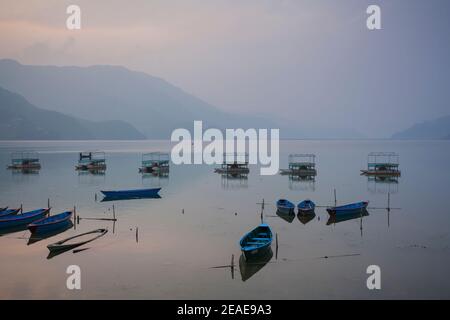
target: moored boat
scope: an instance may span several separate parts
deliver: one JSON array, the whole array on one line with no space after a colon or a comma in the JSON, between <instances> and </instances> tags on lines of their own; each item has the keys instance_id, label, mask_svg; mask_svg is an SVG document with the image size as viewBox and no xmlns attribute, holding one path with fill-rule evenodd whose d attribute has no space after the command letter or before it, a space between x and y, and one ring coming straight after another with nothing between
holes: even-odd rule
<instances>
[{"instance_id":1,"label":"moored boat","mask_svg":"<svg viewBox=\"0 0 450 320\"><path fill-rule=\"evenodd\" d=\"M295 205L291 202L289 200L283 199L279 199L276 203L277 210L282 213L290 213L295 209Z\"/></svg>"},{"instance_id":2,"label":"moored boat","mask_svg":"<svg viewBox=\"0 0 450 320\"><path fill-rule=\"evenodd\" d=\"M345 205L339 206L330 207L326 209L329 214L331 215L348 214L358 212L366 209L368 205L369 201L361 201L363 202L358 202Z\"/></svg>"},{"instance_id":3,"label":"moored boat","mask_svg":"<svg viewBox=\"0 0 450 320\"><path fill-rule=\"evenodd\" d=\"M315 207L316 206L314 202L308 199L301 202L297 205L299 215L300 214L310 214L314 213Z\"/></svg>"},{"instance_id":4,"label":"moored boat","mask_svg":"<svg viewBox=\"0 0 450 320\"><path fill-rule=\"evenodd\" d=\"M272 241L273 236L272 232L270 228L267 224L263 223L243 236L240 241L241 250L247 260L248 259L258 257L264 254L270 248Z\"/></svg>"},{"instance_id":5,"label":"moored boat","mask_svg":"<svg viewBox=\"0 0 450 320\"><path fill-rule=\"evenodd\" d=\"M0 210L0 218L3 217L14 215L15 215L21 210L19 209L3 209L5 210Z\"/></svg>"},{"instance_id":6,"label":"moored boat","mask_svg":"<svg viewBox=\"0 0 450 320\"><path fill-rule=\"evenodd\" d=\"M150 189L141 189L129 190L107 191L101 191L102 194L109 199L130 199L149 198L157 196L161 188L152 188Z\"/></svg>"},{"instance_id":7,"label":"moored boat","mask_svg":"<svg viewBox=\"0 0 450 320\"><path fill-rule=\"evenodd\" d=\"M12 215L1 217L0 218L0 228L9 228L18 226L27 225L35 221L43 218L49 213L50 209L51 208L48 208L44 209L39 209L24 213L17 215Z\"/></svg>"},{"instance_id":8,"label":"moored boat","mask_svg":"<svg viewBox=\"0 0 450 320\"><path fill-rule=\"evenodd\" d=\"M68 250L70 250L88 243L93 241L101 237L107 233L109 231L106 229L98 229L91 231L87 232L74 236L65 239L49 245L47 247L51 253L54 252L64 252ZM80 238L92 234L96 234L96 235L88 239L75 242L71 241L71 240Z\"/></svg>"},{"instance_id":9,"label":"moored boat","mask_svg":"<svg viewBox=\"0 0 450 320\"><path fill-rule=\"evenodd\" d=\"M64 227L69 224L70 224L72 215L72 211L67 211L62 213L51 216L35 221L28 225L28 230L29 229L31 233L44 233L56 230Z\"/></svg>"}]
</instances>

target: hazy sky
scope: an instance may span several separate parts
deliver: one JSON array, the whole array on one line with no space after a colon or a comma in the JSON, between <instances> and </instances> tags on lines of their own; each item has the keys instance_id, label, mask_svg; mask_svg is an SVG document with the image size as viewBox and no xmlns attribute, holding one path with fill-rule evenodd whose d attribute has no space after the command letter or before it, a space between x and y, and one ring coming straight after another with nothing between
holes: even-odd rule
<instances>
[{"instance_id":1,"label":"hazy sky","mask_svg":"<svg viewBox=\"0 0 450 320\"><path fill-rule=\"evenodd\" d=\"M450 68L450 0L370 0L194 0L74 1L50 0L42 1L18 0L10 1L0 0L0 57L16 59L25 64L79 65L108 64L120 65L161 77L191 93L222 109L234 112L274 114L300 126L351 128L372 137L385 137L416 122L450 114L449 98ZM75 31L66 30L66 6L77 3L82 9L82 29ZM382 10L382 30L370 31L366 28L366 9L369 4L379 4Z\"/></svg>"}]
</instances>

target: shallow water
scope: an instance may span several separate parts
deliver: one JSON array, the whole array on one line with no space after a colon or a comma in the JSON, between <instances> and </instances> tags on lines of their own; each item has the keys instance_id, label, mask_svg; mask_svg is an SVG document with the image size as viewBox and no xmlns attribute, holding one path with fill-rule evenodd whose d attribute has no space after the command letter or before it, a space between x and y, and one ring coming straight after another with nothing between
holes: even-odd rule
<instances>
[{"instance_id":1,"label":"shallow water","mask_svg":"<svg viewBox=\"0 0 450 320\"><path fill-rule=\"evenodd\" d=\"M450 266L450 216L448 206L450 174L450 141L282 141L280 158L281 166L286 168L288 153L313 153L317 155L318 174L314 182L291 181L288 176L260 176L257 166L251 166L248 179L225 179L214 173L210 165L171 165L169 178L143 177L138 172L142 152L171 150L168 141L129 141L125 142L95 141L43 142L0 142L0 206L18 207L22 204L25 211L45 206L49 197L53 214L75 207L80 218L111 218L113 204L118 222L81 219L75 228L28 245L29 231L21 231L0 236L0 298L175 298L196 299L200 298L261 299L356 298L450 298L450 279L445 275ZM368 209L369 216L327 225L328 215L324 208L317 208L315 218L303 225L296 216L291 223L277 216L274 203L281 196L296 203L309 197L322 206L334 204L333 188L337 190L338 204L369 199L371 207L386 207L389 191L392 206L401 210ZM242 235L260 223L262 198L265 202L264 219L278 236L278 252L272 244L273 255L257 266L239 265L240 253L238 242ZM367 154L372 151L394 151L400 154L401 177L397 183L378 183L360 175L358 170L366 168ZM49 259L47 245L70 236L99 228L108 228L109 232L103 237L83 247L88 249L74 253L69 251ZM149 199L106 202L95 201L95 193L101 201L100 190L149 187L161 186L161 199ZM105 175L81 175L74 170L79 150L105 150L108 166ZM33 149L40 152L42 167L38 174L15 173L6 169L12 151ZM81 290L67 290L66 285L66 268L73 264L81 266ZM381 267L381 290L368 290L366 286L366 267L374 264ZM233 254L236 268L210 268L230 264Z\"/></svg>"}]
</instances>

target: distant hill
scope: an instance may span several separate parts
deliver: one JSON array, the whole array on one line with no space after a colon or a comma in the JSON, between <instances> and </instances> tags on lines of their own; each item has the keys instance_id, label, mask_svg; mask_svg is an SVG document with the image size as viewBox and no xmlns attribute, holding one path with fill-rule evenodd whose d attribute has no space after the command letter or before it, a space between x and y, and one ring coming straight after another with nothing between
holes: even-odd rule
<instances>
[{"instance_id":1,"label":"distant hill","mask_svg":"<svg viewBox=\"0 0 450 320\"><path fill-rule=\"evenodd\" d=\"M45 110L37 107L31 104L23 97L0 87L0 140L85 140L94 139L117 140L128 140L143 139L146 137L129 124L122 121L110 121L96 122L84 120L62 114L58 112Z\"/></svg>"},{"instance_id":2,"label":"distant hill","mask_svg":"<svg viewBox=\"0 0 450 320\"><path fill-rule=\"evenodd\" d=\"M450 116L446 116L437 119L416 124L409 128L403 131L397 133L392 136L392 139L415 139L419 140L430 139L450 139Z\"/></svg>"}]
</instances>

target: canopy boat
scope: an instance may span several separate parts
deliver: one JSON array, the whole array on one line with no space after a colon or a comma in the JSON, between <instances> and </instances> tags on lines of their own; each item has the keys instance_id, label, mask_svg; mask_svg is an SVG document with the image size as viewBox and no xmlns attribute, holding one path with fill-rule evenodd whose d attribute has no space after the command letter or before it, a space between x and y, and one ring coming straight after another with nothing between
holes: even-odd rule
<instances>
[{"instance_id":1,"label":"canopy boat","mask_svg":"<svg viewBox=\"0 0 450 320\"><path fill-rule=\"evenodd\" d=\"M289 213L293 211L295 209L295 205L291 202L285 199L279 199L276 203L277 210L282 213Z\"/></svg>"},{"instance_id":2,"label":"canopy boat","mask_svg":"<svg viewBox=\"0 0 450 320\"><path fill-rule=\"evenodd\" d=\"M341 206L330 207L326 209L329 214L332 215L338 215L356 213L366 209L368 205L369 201L364 201L362 202L358 202L345 205Z\"/></svg>"},{"instance_id":3,"label":"canopy boat","mask_svg":"<svg viewBox=\"0 0 450 320\"><path fill-rule=\"evenodd\" d=\"M246 259L262 256L270 247L272 242L273 235L270 228L267 224L263 223L242 237L240 243L241 250L244 255Z\"/></svg>"},{"instance_id":4,"label":"canopy boat","mask_svg":"<svg viewBox=\"0 0 450 320\"><path fill-rule=\"evenodd\" d=\"M3 217L14 215L15 215L21 210L19 209L9 209L5 208L4 210L0 210L0 218Z\"/></svg>"},{"instance_id":5,"label":"canopy boat","mask_svg":"<svg viewBox=\"0 0 450 320\"><path fill-rule=\"evenodd\" d=\"M297 205L299 215L300 214L310 214L314 212L315 208L315 203L312 201L308 199L301 202Z\"/></svg>"},{"instance_id":6,"label":"canopy boat","mask_svg":"<svg viewBox=\"0 0 450 320\"><path fill-rule=\"evenodd\" d=\"M50 258L56 254L64 252L70 250L88 243L93 241L105 235L109 231L106 229L98 229L91 231L74 236L65 239L49 245L47 247L52 255ZM95 234L95 236L79 241L71 241L71 240L86 236L87 235Z\"/></svg>"},{"instance_id":7,"label":"canopy boat","mask_svg":"<svg viewBox=\"0 0 450 320\"><path fill-rule=\"evenodd\" d=\"M51 216L35 221L28 225L28 230L29 229L31 233L44 233L56 230L63 228L68 225L71 221L72 211L67 211L62 213Z\"/></svg>"},{"instance_id":8,"label":"canopy boat","mask_svg":"<svg viewBox=\"0 0 450 320\"><path fill-rule=\"evenodd\" d=\"M43 218L49 213L50 209L51 208L47 208L45 209L39 209L17 215L12 215L1 217L0 218L0 228L9 228L18 226L27 225L35 221Z\"/></svg>"},{"instance_id":9,"label":"canopy boat","mask_svg":"<svg viewBox=\"0 0 450 320\"><path fill-rule=\"evenodd\" d=\"M156 197L161 189L162 188L153 188L151 189L142 189L130 190L108 191L101 191L106 198L111 199L118 199L116 200L125 199L130 199L149 198Z\"/></svg>"}]
</instances>

